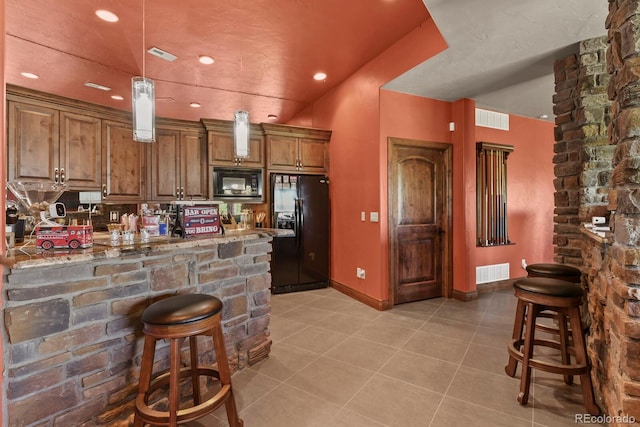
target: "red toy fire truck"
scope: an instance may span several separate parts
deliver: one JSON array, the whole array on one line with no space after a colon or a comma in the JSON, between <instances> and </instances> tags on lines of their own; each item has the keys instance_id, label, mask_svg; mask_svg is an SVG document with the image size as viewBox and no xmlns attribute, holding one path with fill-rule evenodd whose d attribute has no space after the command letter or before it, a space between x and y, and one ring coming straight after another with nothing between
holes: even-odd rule
<instances>
[{"instance_id":1,"label":"red toy fire truck","mask_svg":"<svg viewBox=\"0 0 640 427\"><path fill-rule=\"evenodd\" d=\"M93 227L90 225L65 226L61 225L51 226L47 225L37 227L35 232L36 236L36 247L46 250L54 248L67 248L74 249L91 247L93 243Z\"/></svg>"}]
</instances>

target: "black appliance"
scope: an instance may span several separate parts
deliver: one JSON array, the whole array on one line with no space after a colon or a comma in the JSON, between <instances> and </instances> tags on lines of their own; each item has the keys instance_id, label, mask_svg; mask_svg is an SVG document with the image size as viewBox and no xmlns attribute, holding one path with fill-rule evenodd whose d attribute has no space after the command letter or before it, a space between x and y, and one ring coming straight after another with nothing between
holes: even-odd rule
<instances>
[{"instance_id":1,"label":"black appliance","mask_svg":"<svg viewBox=\"0 0 640 427\"><path fill-rule=\"evenodd\" d=\"M250 168L235 168L213 167L213 187L212 195L214 200L219 200L229 202L238 202L242 203L251 202L255 203L263 201L263 170Z\"/></svg>"},{"instance_id":2,"label":"black appliance","mask_svg":"<svg viewBox=\"0 0 640 427\"><path fill-rule=\"evenodd\" d=\"M329 282L329 246L330 224L329 195L329 179L324 175L305 175L271 174L271 209L273 228L293 230L294 236L274 237L271 263L272 293L283 293L327 287Z\"/></svg>"}]
</instances>

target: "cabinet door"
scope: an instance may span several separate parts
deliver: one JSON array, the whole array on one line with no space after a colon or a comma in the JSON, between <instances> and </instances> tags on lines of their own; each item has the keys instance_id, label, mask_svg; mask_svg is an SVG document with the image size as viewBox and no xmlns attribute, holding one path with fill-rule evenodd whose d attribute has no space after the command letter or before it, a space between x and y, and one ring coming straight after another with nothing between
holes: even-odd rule
<instances>
[{"instance_id":1,"label":"cabinet door","mask_svg":"<svg viewBox=\"0 0 640 427\"><path fill-rule=\"evenodd\" d=\"M103 147L102 184L103 200L112 201L144 201L144 156L145 144L133 140L132 129L130 125L118 122L103 121L102 127L103 131Z\"/></svg>"},{"instance_id":2,"label":"cabinet door","mask_svg":"<svg viewBox=\"0 0 640 427\"><path fill-rule=\"evenodd\" d=\"M268 168L273 169L296 170L298 159L298 137L276 136L267 136L268 152Z\"/></svg>"},{"instance_id":3,"label":"cabinet door","mask_svg":"<svg viewBox=\"0 0 640 427\"><path fill-rule=\"evenodd\" d=\"M15 102L9 102L8 107L9 114L7 123L8 139L7 151L8 165L8 180L48 181L52 182L57 178L56 171L59 167L59 114L56 109Z\"/></svg>"},{"instance_id":4,"label":"cabinet door","mask_svg":"<svg viewBox=\"0 0 640 427\"><path fill-rule=\"evenodd\" d=\"M101 183L101 120L97 118L64 112L60 112L60 171L61 181L65 182L73 189L90 190L99 191Z\"/></svg>"},{"instance_id":5,"label":"cabinet door","mask_svg":"<svg viewBox=\"0 0 640 427\"><path fill-rule=\"evenodd\" d=\"M220 135L209 133L209 164L217 166L241 166L264 167L263 156L263 140L259 137L250 138L249 153L249 158L237 159L234 154L234 142L233 135Z\"/></svg>"},{"instance_id":6,"label":"cabinet door","mask_svg":"<svg viewBox=\"0 0 640 427\"><path fill-rule=\"evenodd\" d=\"M322 173L327 173L328 169L328 155L327 151L328 145L323 141L313 139L301 138L299 142L299 152L300 170L307 172Z\"/></svg>"},{"instance_id":7,"label":"cabinet door","mask_svg":"<svg viewBox=\"0 0 640 427\"><path fill-rule=\"evenodd\" d=\"M180 132L176 130L167 130L156 128L156 142L149 144L151 158L149 167L150 171L149 183L150 189L150 197L152 201L175 200L179 197L180 177L180 161L179 156Z\"/></svg>"},{"instance_id":8,"label":"cabinet door","mask_svg":"<svg viewBox=\"0 0 640 427\"><path fill-rule=\"evenodd\" d=\"M207 165L206 161L207 157L206 146L204 136L198 132L191 132L181 131L180 155L181 163L181 197L185 200L204 200L208 197L207 172Z\"/></svg>"}]
</instances>

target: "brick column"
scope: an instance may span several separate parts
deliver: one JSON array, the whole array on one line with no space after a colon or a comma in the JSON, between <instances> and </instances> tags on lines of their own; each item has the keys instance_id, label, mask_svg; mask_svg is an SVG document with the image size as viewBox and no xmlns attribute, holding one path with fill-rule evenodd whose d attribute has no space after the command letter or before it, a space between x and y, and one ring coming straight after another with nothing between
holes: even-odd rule
<instances>
[{"instance_id":1,"label":"brick column","mask_svg":"<svg viewBox=\"0 0 640 427\"><path fill-rule=\"evenodd\" d=\"M608 187L613 149L609 144L607 135L608 115L610 102L607 98L606 89L609 79L605 64L606 37L601 37L580 42L579 52L557 61L554 65L556 92L553 100L556 119L554 154L555 222L554 232L555 262L582 266L580 224L589 221L592 216L607 216Z\"/></svg>"}]
</instances>

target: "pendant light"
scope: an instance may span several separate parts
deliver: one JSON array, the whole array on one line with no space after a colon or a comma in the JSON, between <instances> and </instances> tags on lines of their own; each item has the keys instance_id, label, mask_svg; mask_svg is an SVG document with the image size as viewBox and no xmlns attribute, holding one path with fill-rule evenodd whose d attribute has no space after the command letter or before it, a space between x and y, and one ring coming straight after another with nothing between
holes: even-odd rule
<instances>
[{"instance_id":1,"label":"pendant light","mask_svg":"<svg viewBox=\"0 0 640 427\"><path fill-rule=\"evenodd\" d=\"M142 36L143 46L142 77L137 76L132 78L132 110L133 132L133 140L140 142L155 142L155 99L154 84L153 80L145 77L145 4L145 0L142 1Z\"/></svg>"},{"instance_id":2,"label":"pendant light","mask_svg":"<svg viewBox=\"0 0 640 427\"><path fill-rule=\"evenodd\" d=\"M249 157L249 113L243 110L239 110L234 113L234 155L238 158L245 158Z\"/></svg>"}]
</instances>

